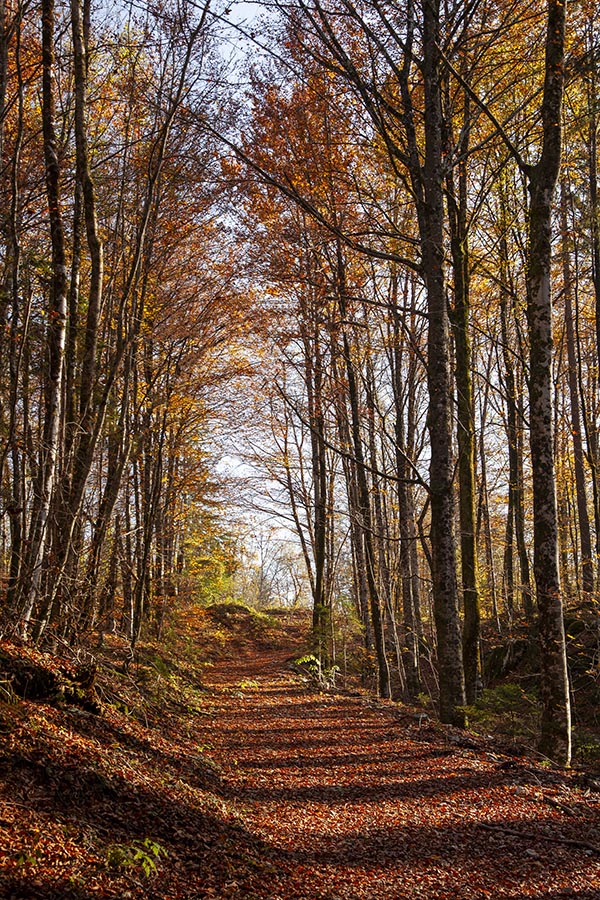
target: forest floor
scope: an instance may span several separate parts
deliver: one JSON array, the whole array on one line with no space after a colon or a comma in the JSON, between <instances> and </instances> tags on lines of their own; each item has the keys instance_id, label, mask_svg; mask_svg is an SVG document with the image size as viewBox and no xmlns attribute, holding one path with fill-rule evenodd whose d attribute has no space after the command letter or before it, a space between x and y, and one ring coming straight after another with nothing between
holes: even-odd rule
<instances>
[{"instance_id":1,"label":"forest floor","mask_svg":"<svg viewBox=\"0 0 600 900\"><path fill-rule=\"evenodd\" d=\"M377 700L364 691L322 691L288 664L303 648L304 624L294 617L270 632L231 641L226 616L212 627L223 649L212 658L192 652L194 633L207 629L200 616L188 623L187 649L167 659L147 647L146 660L124 674L99 675L102 716L71 707L24 700L0 703L0 897L15 900L89 900L100 897L159 900L370 900L508 898L600 900L600 794L581 772L565 772L510 753L486 739L439 725L410 708Z\"/></svg>"}]
</instances>

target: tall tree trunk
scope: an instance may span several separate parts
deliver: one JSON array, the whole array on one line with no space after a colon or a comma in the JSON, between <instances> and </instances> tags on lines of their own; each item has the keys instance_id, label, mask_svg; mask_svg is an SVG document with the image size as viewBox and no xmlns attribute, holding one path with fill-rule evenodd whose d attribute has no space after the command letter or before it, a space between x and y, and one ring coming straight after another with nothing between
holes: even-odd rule
<instances>
[{"instance_id":1,"label":"tall tree trunk","mask_svg":"<svg viewBox=\"0 0 600 900\"><path fill-rule=\"evenodd\" d=\"M15 42L14 55L17 80L17 104L18 116L12 158L10 189L11 193L10 212L7 231L9 236L8 264L9 268L7 299L11 305L10 338L8 351L9 389L9 414L7 442L0 468L0 478L4 468L5 454L10 453L12 473L11 496L7 506L11 533L9 575L7 594L7 604L9 609L17 613L15 603L21 578L26 526L26 489L24 473L24 455L18 420L18 397L23 385L21 379L23 354L28 336L29 315L31 306L31 292L27 289L23 302L21 279L21 241L19 221L20 193L19 182L19 172L24 126L24 90L21 60L21 21L18 15L15 21ZM0 128L3 146L6 90L7 40L5 15L7 11L2 3L2 25L3 29L1 59L2 122Z\"/></svg>"},{"instance_id":2,"label":"tall tree trunk","mask_svg":"<svg viewBox=\"0 0 600 900\"><path fill-rule=\"evenodd\" d=\"M337 360L339 348L334 340L332 346L332 366L335 384L339 386L335 392L336 414L340 445L344 452L342 461L348 506L354 582L357 611L363 628L365 649L371 651L374 644L373 628L369 608L369 597L366 573L366 564L361 521L360 505L357 486L358 480L356 469L356 461L352 455L352 444L346 397L347 392L339 389L343 382Z\"/></svg>"},{"instance_id":3,"label":"tall tree trunk","mask_svg":"<svg viewBox=\"0 0 600 900\"><path fill-rule=\"evenodd\" d=\"M579 398L578 364L575 333L575 321L572 272L568 234L567 204L568 200L566 184L561 184L561 215L563 282L568 366L568 379L571 421L571 432L573 440L577 511L577 516L581 554L582 590L586 593L591 593L594 588L594 570L592 554L591 532L588 511L584 453L581 429L581 416Z\"/></svg>"},{"instance_id":4,"label":"tall tree trunk","mask_svg":"<svg viewBox=\"0 0 600 900\"><path fill-rule=\"evenodd\" d=\"M414 571L416 556L413 552L416 544L416 525L414 519L414 501L407 460L409 449L408 445L412 443L412 432L407 439L403 410L405 395L403 380L403 361L400 316L397 303L397 277L393 276L391 306L393 327L392 386L394 397L394 417L396 458L398 517L400 542L399 555L402 601L404 656L407 690L410 697L416 698L420 690L419 637L419 615L418 572ZM415 362L413 353L409 363L407 383L410 391L415 382ZM414 424L412 420L412 399L408 398L409 431Z\"/></svg>"},{"instance_id":5,"label":"tall tree trunk","mask_svg":"<svg viewBox=\"0 0 600 900\"><path fill-rule=\"evenodd\" d=\"M553 421L551 255L553 199L560 166L562 129L562 103L564 80L565 5L563 0L549 0L544 91L542 107L543 142L540 160L530 171L530 194L527 273L527 308L530 343L530 437L533 479L534 513L534 568L538 608L541 657L540 693L542 701L541 750L552 759L568 765L571 757L571 718L558 553L558 525L554 457Z\"/></svg>"},{"instance_id":6,"label":"tall tree trunk","mask_svg":"<svg viewBox=\"0 0 600 900\"><path fill-rule=\"evenodd\" d=\"M469 258L467 224L467 173L466 162L463 158L459 165L459 183L457 192L452 171L446 177L451 246L454 298L454 307L452 311L452 324L454 333L457 401L457 429L461 571L464 613L463 636L463 652L466 698L469 705L475 702L480 682L481 665L480 654L480 608L478 586L478 566L476 537L475 488L475 447L474 406L471 367ZM463 124L461 150L465 152L468 144L469 122L468 100L465 100L465 120Z\"/></svg>"},{"instance_id":7,"label":"tall tree trunk","mask_svg":"<svg viewBox=\"0 0 600 900\"><path fill-rule=\"evenodd\" d=\"M371 492L373 500L373 517L375 532L373 536L378 558L379 583L388 629L388 633L391 637L395 653L397 670L400 683L400 692L405 693L407 684L406 676L396 621L396 612L393 605L388 550L389 543L386 539L386 519L383 506L377 452L375 421L375 389L373 368L371 358L372 349L369 345L365 365L366 410L368 418L368 443L371 472Z\"/></svg>"},{"instance_id":8,"label":"tall tree trunk","mask_svg":"<svg viewBox=\"0 0 600 900\"><path fill-rule=\"evenodd\" d=\"M313 613L313 636L319 656L327 665L329 656L328 646L331 623L326 582L328 515L328 492L327 461L325 441L325 424L323 408L323 363L318 321L314 321L314 332L311 340L305 339L305 370L308 404L312 469L313 521L312 525L314 572Z\"/></svg>"},{"instance_id":9,"label":"tall tree trunk","mask_svg":"<svg viewBox=\"0 0 600 900\"><path fill-rule=\"evenodd\" d=\"M523 416L521 410L522 399L520 393L514 356L511 350L510 323L514 321L514 298L509 286L510 282L508 238L507 201L503 182L500 184L500 224L501 232L499 245L501 282L500 287L500 310L504 388L505 388L509 467L509 516L512 512L511 528L515 537L519 561L521 605L528 621L533 621L534 612L529 563L525 534L523 455ZM505 573L510 562L505 558Z\"/></svg>"},{"instance_id":10,"label":"tall tree trunk","mask_svg":"<svg viewBox=\"0 0 600 900\"><path fill-rule=\"evenodd\" d=\"M516 381L513 360L510 350L508 322L510 297L503 285L500 305L501 327L504 369L504 380L506 399L507 426L509 470L509 502L507 514L507 541L504 564L508 612L512 616L513 606L512 602L513 594L511 587L514 583L514 571L512 565L512 537L515 535L520 566L520 579L521 603L527 618L531 622L533 615L533 605L529 574L529 562L525 542L522 458L522 445Z\"/></svg>"},{"instance_id":11,"label":"tall tree trunk","mask_svg":"<svg viewBox=\"0 0 600 900\"><path fill-rule=\"evenodd\" d=\"M380 696L387 698L391 697L390 671L385 646L384 620L380 594L377 581L377 560L374 542L374 533L370 494L366 470L363 444L360 432L360 417L357 381L347 331L344 327L343 334L343 354L345 363L350 407L350 429L356 466L357 486L357 496L360 507L360 522L366 568L366 581L368 586L371 617L378 667L378 684ZM345 265L340 247L338 245L336 281L337 294L342 322L347 320L347 291L345 271Z\"/></svg>"},{"instance_id":12,"label":"tall tree trunk","mask_svg":"<svg viewBox=\"0 0 600 900\"><path fill-rule=\"evenodd\" d=\"M48 533L49 514L53 500L61 435L64 359L67 319L67 272L60 186L60 165L55 127L54 74L54 30L55 10L53 0L42 0L42 122L46 184L52 253L52 267L47 338L47 379L45 389L45 415L39 475L36 487L25 572L23 625L27 629L39 596L43 573L42 568ZM50 612L49 604L44 603L40 612L40 619L35 630L35 636L39 637L43 631Z\"/></svg>"},{"instance_id":13,"label":"tall tree trunk","mask_svg":"<svg viewBox=\"0 0 600 900\"><path fill-rule=\"evenodd\" d=\"M477 518L477 530L478 536L483 529L483 538L484 542L487 573L487 587L492 603L492 614L498 633L502 632L498 603L496 583L496 575L488 498L487 467L483 432L479 444L480 466L480 487Z\"/></svg>"},{"instance_id":14,"label":"tall tree trunk","mask_svg":"<svg viewBox=\"0 0 600 900\"><path fill-rule=\"evenodd\" d=\"M595 65L590 65L587 102L589 117L589 145L588 161L592 264L592 278L594 289L596 350L597 358L600 359L600 204L598 186L598 118L597 114L598 92L597 70ZM588 452L592 473L594 496L594 512L596 537L595 548L597 569L596 580L600 583L600 447L598 447L598 431L595 424L590 423L588 416L584 418L588 440ZM588 21L586 51L593 60L595 52L595 36L593 13Z\"/></svg>"},{"instance_id":15,"label":"tall tree trunk","mask_svg":"<svg viewBox=\"0 0 600 900\"><path fill-rule=\"evenodd\" d=\"M424 199L419 213L422 265L427 290L428 310L428 350L427 373L429 392L428 426L431 446L430 476L432 565L434 613L437 634L440 687L440 717L442 722L463 726L465 722L464 708L466 700L458 603L454 533L454 496L453 487L454 465L452 450L452 382L450 360L450 337L444 269L444 216L440 71L440 0L425 0L422 5L424 26L423 36L424 58L423 66L425 117L425 160L423 172Z\"/></svg>"}]
</instances>

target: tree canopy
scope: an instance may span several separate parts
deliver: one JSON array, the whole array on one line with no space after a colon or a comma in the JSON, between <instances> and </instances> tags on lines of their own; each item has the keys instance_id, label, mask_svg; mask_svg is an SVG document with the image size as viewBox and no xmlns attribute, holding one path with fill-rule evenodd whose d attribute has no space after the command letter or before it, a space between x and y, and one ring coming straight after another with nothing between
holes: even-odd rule
<instances>
[{"instance_id":1,"label":"tree canopy","mask_svg":"<svg viewBox=\"0 0 600 900\"><path fill-rule=\"evenodd\" d=\"M84 641L113 629L126 633L132 653L144 632L160 635L172 606L187 596L211 599L238 591L312 605L314 654L327 666L335 664L337 626L351 610L383 697L415 698L426 685L443 722L461 726L483 687L482 628L507 634L525 620L540 643L541 752L569 764L571 719L565 610L597 616L600 572L600 235L598 189L598 14L595 3L404 0L298 0L253 6L245 22L239 9L181 0L106 8L86 0L6 0L0 22L0 522L3 628L41 645ZM259 537L245 540L238 509L244 500L254 506Z\"/></svg>"}]
</instances>

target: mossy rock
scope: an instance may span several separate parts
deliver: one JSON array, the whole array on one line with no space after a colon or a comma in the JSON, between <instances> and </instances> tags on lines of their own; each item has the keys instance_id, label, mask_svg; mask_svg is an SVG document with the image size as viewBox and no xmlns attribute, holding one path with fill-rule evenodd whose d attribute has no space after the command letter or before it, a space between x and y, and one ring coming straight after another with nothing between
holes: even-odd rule
<instances>
[{"instance_id":1,"label":"mossy rock","mask_svg":"<svg viewBox=\"0 0 600 900\"><path fill-rule=\"evenodd\" d=\"M265 613L239 602L232 601L210 605L207 609L208 614L220 625L237 629L252 631L264 629L273 625L273 619Z\"/></svg>"},{"instance_id":2,"label":"mossy rock","mask_svg":"<svg viewBox=\"0 0 600 900\"><path fill-rule=\"evenodd\" d=\"M29 645L6 641L0 647L0 680L10 686L10 690L14 696L27 700L72 705L98 715L101 711L101 707L95 691L96 663L80 664L61 659L42 653Z\"/></svg>"},{"instance_id":3,"label":"mossy rock","mask_svg":"<svg viewBox=\"0 0 600 900\"><path fill-rule=\"evenodd\" d=\"M539 649L537 641L533 636L528 638L521 637L509 640L492 648L485 653L484 666L486 684L493 683L497 680L515 671L527 672L536 672L539 665Z\"/></svg>"}]
</instances>

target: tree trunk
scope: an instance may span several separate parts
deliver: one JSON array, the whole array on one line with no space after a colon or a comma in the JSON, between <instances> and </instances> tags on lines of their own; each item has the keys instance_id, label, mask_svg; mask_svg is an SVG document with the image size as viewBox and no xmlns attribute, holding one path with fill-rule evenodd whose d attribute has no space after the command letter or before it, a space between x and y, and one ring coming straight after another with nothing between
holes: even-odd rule
<instances>
[{"instance_id":1,"label":"tree trunk","mask_svg":"<svg viewBox=\"0 0 600 900\"><path fill-rule=\"evenodd\" d=\"M579 398L578 362L575 334L575 321L572 274L569 248L567 214L567 189L564 181L561 186L561 213L563 280L568 368L568 379L576 488L577 515L581 553L582 588L585 593L591 593L594 588L594 572L590 525L588 511L584 453L581 429L581 416Z\"/></svg>"},{"instance_id":2,"label":"tree trunk","mask_svg":"<svg viewBox=\"0 0 600 900\"><path fill-rule=\"evenodd\" d=\"M596 65L590 65L587 89L588 139L588 160L591 256L592 279L594 290L596 354L600 360L600 205L598 187L598 133L597 98L598 93L597 70ZM598 439L598 430L594 416L587 415L584 408L583 419L586 432L588 456L591 470L594 506L596 570L595 575L596 582L600 581L600 450ZM585 51L587 56L594 59L595 36L593 12L588 22Z\"/></svg>"},{"instance_id":3,"label":"tree trunk","mask_svg":"<svg viewBox=\"0 0 600 900\"><path fill-rule=\"evenodd\" d=\"M528 621L533 622L534 612L529 563L525 535L523 456L523 428L522 401L519 382L515 368L515 360L511 349L512 343L510 334L514 313L514 298L509 288L510 284L507 212L507 201L502 181L500 191L500 222L501 232L499 245L501 282L500 289L500 310L504 388L505 388L509 469L509 516L512 512L511 528L516 542L519 561L521 605ZM505 573L509 563L505 558Z\"/></svg>"},{"instance_id":4,"label":"tree trunk","mask_svg":"<svg viewBox=\"0 0 600 900\"><path fill-rule=\"evenodd\" d=\"M53 501L61 436L63 381L67 318L67 272L60 186L60 165L55 127L54 76L54 24L55 12L53 0L42 0L42 120L46 182L52 252L52 267L47 338L47 379L45 393L45 416L39 475L35 491L34 507L30 532L29 552L26 559L24 592L25 608L23 617L24 631L28 628L40 592L51 505ZM36 637L41 636L51 611L47 602L42 605L35 633Z\"/></svg>"},{"instance_id":5,"label":"tree trunk","mask_svg":"<svg viewBox=\"0 0 600 900\"><path fill-rule=\"evenodd\" d=\"M534 513L534 568L539 619L541 662L540 692L542 701L541 751L556 761L568 765L571 757L571 718L558 553L558 526L554 458L553 418L551 256L553 197L560 167L562 103L564 75L565 4L560 0L549 0L544 93L542 106L543 142L540 160L530 171L530 194L527 281L527 308L530 344L530 439L533 477Z\"/></svg>"},{"instance_id":6,"label":"tree trunk","mask_svg":"<svg viewBox=\"0 0 600 900\"><path fill-rule=\"evenodd\" d=\"M404 695L407 685L406 676L396 621L396 613L392 600L391 578L388 555L389 541L386 541L386 525L387 519L384 514L378 465L375 420L375 389L373 367L370 359L371 347L368 346L365 377L366 397L366 410L368 418L368 443L371 472L371 493L373 500L373 519L375 530L373 538L377 553L379 577L378 581L387 621L388 633L391 637L395 653L398 676L400 684L400 690Z\"/></svg>"},{"instance_id":7,"label":"tree trunk","mask_svg":"<svg viewBox=\"0 0 600 900\"><path fill-rule=\"evenodd\" d=\"M440 687L440 717L442 722L464 727L465 690L458 602L454 532L454 498L453 487L454 465L452 450L452 382L450 360L450 336L444 272L444 220L441 111L439 1L423 2L424 29L423 38L424 45L425 159L423 174L424 201L419 216L423 273L427 289L428 311L428 350L427 373L429 392L428 426L430 437L430 453L431 540L434 614L437 634Z\"/></svg>"},{"instance_id":8,"label":"tree trunk","mask_svg":"<svg viewBox=\"0 0 600 900\"><path fill-rule=\"evenodd\" d=\"M357 497L360 509L360 526L362 534L371 619L378 665L378 680L379 694L387 699L391 696L390 671L386 653L383 611L377 581L377 561L373 536L374 531L369 488L366 471L363 444L360 432L360 420L358 390L347 331L343 329L343 352L346 369L350 407L350 430L356 466L357 486ZM347 320L347 293L344 261L339 246L336 277L336 287L342 322Z\"/></svg>"},{"instance_id":9,"label":"tree trunk","mask_svg":"<svg viewBox=\"0 0 600 900\"><path fill-rule=\"evenodd\" d=\"M447 185L454 295L454 307L452 313L452 323L454 335L457 400L457 429L461 571L464 613L463 636L463 651L466 697L468 704L474 704L480 684L481 663L480 656L480 608L478 586L478 566L476 536L475 491L475 447L474 406L471 368L469 260L467 226L467 178L466 163L463 159L459 165L459 187L457 195L452 172L447 175ZM466 135L461 146L464 153L468 139L468 101L465 101L466 111L462 132Z\"/></svg>"},{"instance_id":10,"label":"tree trunk","mask_svg":"<svg viewBox=\"0 0 600 900\"><path fill-rule=\"evenodd\" d=\"M413 440L414 421L412 388L416 377L414 353L410 357L406 382L410 395L407 399L404 381L401 324L397 301L398 279L394 274L392 284L391 306L393 330L393 350L391 356L396 458L398 518L398 526L400 542L399 555L403 621L404 665L408 695L412 698L416 698L420 690L419 638L420 628L419 616L418 569L415 552L417 535L414 513L413 487L410 483L407 459ZM408 407L408 437L405 426L403 407L406 400Z\"/></svg>"},{"instance_id":11,"label":"tree trunk","mask_svg":"<svg viewBox=\"0 0 600 900\"><path fill-rule=\"evenodd\" d=\"M327 599L326 581L328 514L328 494L327 461L325 441L325 423L323 409L323 362L318 319L312 323L315 328L311 340L305 339L305 371L308 405L312 467L311 471L313 520L312 525L314 572L313 611L313 636L320 659L327 665L329 660L328 644L331 625L331 612Z\"/></svg>"}]
</instances>

